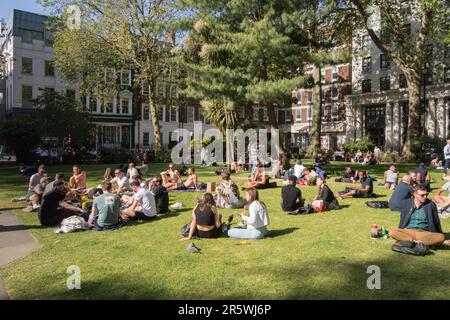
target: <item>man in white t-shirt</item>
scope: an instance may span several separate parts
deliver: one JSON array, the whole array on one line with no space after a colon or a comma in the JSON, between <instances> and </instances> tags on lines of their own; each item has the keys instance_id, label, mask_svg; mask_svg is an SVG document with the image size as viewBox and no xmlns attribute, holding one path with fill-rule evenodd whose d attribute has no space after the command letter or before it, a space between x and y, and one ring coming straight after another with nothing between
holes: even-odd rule
<instances>
[{"instance_id":1,"label":"man in white t-shirt","mask_svg":"<svg viewBox=\"0 0 450 320\"><path fill-rule=\"evenodd\" d=\"M118 188L113 190L113 193L121 193L125 191L125 190L129 188L129 181L128 177L123 174L119 169L116 169L115 172L115 177L110 181L112 184L115 183L117 184Z\"/></svg>"},{"instance_id":2,"label":"man in white t-shirt","mask_svg":"<svg viewBox=\"0 0 450 320\"><path fill-rule=\"evenodd\" d=\"M303 172L304 172L306 168L307 167L303 166L301 159L300 161L299 159L294 167L294 175L298 178L296 179L301 179L303 176Z\"/></svg>"},{"instance_id":3,"label":"man in white t-shirt","mask_svg":"<svg viewBox=\"0 0 450 320\"><path fill-rule=\"evenodd\" d=\"M156 216L157 212L156 207L156 203L153 194L148 190L144 188L141 188L139 181L134 181L130 183L131 190L135 193L134 198L133 204L123 212L128 217L133 220L140 220L147 221L151 219Z\"/></svg>"},{"instance_id":4,"label":"man in white t-shirt","mask_svg":"<svg viewBox=\"0 0 450 320\"><path fill-rule=\"evenodd\" d=\"M450 181L446 183L443 186L437 190L435 196L433 200L438 206L438 210L441 214L444 210L450 214ZM442 192L447 192L447 196L441 196ZM450 174L446 177L450 178Z\"/></svg>"}]
</instances>

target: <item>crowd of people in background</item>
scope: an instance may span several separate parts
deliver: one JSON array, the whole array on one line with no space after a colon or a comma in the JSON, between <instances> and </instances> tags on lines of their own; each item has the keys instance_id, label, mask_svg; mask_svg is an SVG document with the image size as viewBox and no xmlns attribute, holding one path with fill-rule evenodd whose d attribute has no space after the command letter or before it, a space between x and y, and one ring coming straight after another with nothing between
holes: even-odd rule
<instances>
[{"instance_id":1,"label":"crowd of people in background","mask_svg":"<svg viewBox=\"0 0 450 320\"><path fill-rule=\"evenodd\" d=\"M236 164L220 172L220 179L214 191L203 193L200 201L196 199L188 232L182 239L227 237L243 239L260 239L267 235L270 222L267 206L261 201L258 190L272 187L277 184L269 179L284 178L284 185L281 189L280 198L280 206L282 211L290 215L316 213L341 209L338 200L377 197L374 193L374 184L377 180L370 176L367 170L354 169L348 165L335 181L350 184L343 191L334 193L327 184L327 178L330 174L324 167L328 162L322 155L315 159L313 166L307 166L299 159L292 168L283 168L281 160L271 161L272 167L257 160L249 166L248 182L242 189L247 191L242 198L238 185L232 178L231 174L245 168ZM200 182L194 168L183 168L182 172L173 164L156 176L146 180L142 178L141 168L129 163L127 167L121 166L112 171L108 169L101 184L94 188L87 189L87 173L77 165L72 166L72 173L66 184L63 173L58 173L51 180L46 174L46 169L44 165L39 166L37 172L30 177L27 194L18 200L26 200L28 204L24 211L38 211L39 222L45 226L57 226L65 219L75 215L83 218L92 229L99 230L115 229L130 220L150 221L159 215L169 213L169 192L201 191L203 186ZM444 177L447 181L444 185L438 188L433 199L427 199L433 181L424 163L420 163L418 167L401 176L395 164L388 166L379 185L392 192L388 205L391 211L400 213L400 223L398 228L390 230L390 236L398 241L412 241L421 242L427 245L439 245L445 241L439 219L450 215L450 139L444 149ZM377 146L374 151L355 153L354 162L370 165L379 161L381 151ZM245 209L238 215L240 219L239 228L230 228L235 215L230 215L224 222L219 210L219 209ZM302 186L317 186L317 194L312 200L311 204L307 204L301 190ZM432 166L441 165L435 161Z\"/></svg>"}]
</instances>

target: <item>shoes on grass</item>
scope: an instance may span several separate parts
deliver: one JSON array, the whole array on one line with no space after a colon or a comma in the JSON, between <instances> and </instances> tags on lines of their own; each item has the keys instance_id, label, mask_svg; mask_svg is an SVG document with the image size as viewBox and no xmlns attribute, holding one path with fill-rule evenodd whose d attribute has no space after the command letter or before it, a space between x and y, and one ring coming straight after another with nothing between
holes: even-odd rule
<instances>
[{"instance_id":1,"label":"shoes on grass","mask_svg":"<svg viewBox=\"0 0 450 320\"><path fill-rule=\"evenodd\" d=\"M22 209L23 212L32 212L33 211L33 207L30 205Z\"/></svg>"},{"instance_id":2,"label":"shoes on grass","mask_svg":"<svg viewBox=\"0 0 450 320\"><path fill-rule=\"evenodd\" d=\"M182 203L177 201L178 202L176 202L170 206L170 208L175 209L179 209L183 208L183 204Z\"/></svg>"},{"instance_id":3,"label":"shoes on grass","mask_svg":"<svg viewBox=\"0 0 450 320\"><path fill-rule=\"evenodd\" d=\"M397 252L402 253L419 256L423 256L427 254L429 251L429 246L420 241L398 241L392 246L392 250Z\"/></svg>"},{"instance_id":4,"label":"shoes on grass","mask_svg":"<svg viewBox=\"0 0 450 320\"><path fill-rule=\"evenodd\" d=\"M26 197L24 196L21 197L13 198L12 197L11 202L18 202L25 201L26 199Z\"/></svg>"}]
</instances>

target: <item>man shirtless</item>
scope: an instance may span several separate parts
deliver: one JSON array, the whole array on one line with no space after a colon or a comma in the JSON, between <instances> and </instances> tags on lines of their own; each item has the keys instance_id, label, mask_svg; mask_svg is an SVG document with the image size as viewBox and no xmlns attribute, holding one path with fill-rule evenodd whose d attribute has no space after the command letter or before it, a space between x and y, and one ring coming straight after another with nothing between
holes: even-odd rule
<instances>
[{"instance_id":1,"label":"man shirtless","mask_svg":"<svg viewBox=\"0 0 450 320\"><path fill-rule=\"evenodd\" d=\"M169 167L169 169L165 171L160 173L161 176L163 180L163 186L167 187L168 184L175 184L175 185L179 182L180 178L180 174L178 170L176 168L174 164L170 164Z\"/></svg>"},{"instance_id":2,"label":"man shirtless","mask_svg":"<svg viewBox=\"0 0 450 320\"><path fill-rule=\"evenodd\" d=\"M197 191L201 191L200 190L198 186L198 179L194 168L189 168L188 171L188 177L185 182L177 182L179 183L171 182L167 183L165 186L167 190L184 190L188 189L193 188Z\"/></svg>"},{"instance_id":3,"label":"man shirtless","mask_svg":"<svg viewBox=\"0 0 450 320\"><path fill-rule=\"evenodd\" d=\"M82 171L78 165L74 165L73 168L73 174L69 181L69 187L72 191L76 191L85 190L86 188L86 182L87 176L85 171Z\"/></svg>"}]
</instances>

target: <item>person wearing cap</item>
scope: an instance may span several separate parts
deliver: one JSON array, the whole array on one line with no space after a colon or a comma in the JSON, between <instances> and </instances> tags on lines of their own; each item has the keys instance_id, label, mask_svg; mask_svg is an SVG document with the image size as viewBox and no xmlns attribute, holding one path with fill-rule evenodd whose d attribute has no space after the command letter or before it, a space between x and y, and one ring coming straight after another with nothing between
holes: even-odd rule
<instances>
[{"instance_id":1,"label":"person wearing cap","mask_svg":"<svg viewBox=\"0 0 450 320\"><path fill-rule=\"evenodd\" d=\"M45 189L49 182L49 178L47 177L42 177L39 184L35 186L33 190L33 194L29 197L29 202L27 207L22 210L25 212L31 212L36 210L39 209L41 200L44 193Z\"/></svg>"},{"instance_id":2,"label":"person wearing cap","mask_svg":"<svg viewBox=\"0 0 450 320\"><path fill-rule=\"evenodd\" d=\"M70 189L65 186L63 179L56 179L47 185L44 192L41 205L38 216L42 226L57 226L66 218L75 215L80 215L87 221L88 217L88 213L83 209L64 202L72 197L72 193Z\"/></svg>"},{"instance_id":3,"label":"person wearing cap","mask_svg":"<svg viewBox=\"0 0 450 320\"><path fill-rule=\"evenodd\" d=\"M302 198L302 194L300 189L296 188L297 177L295 175L291 175L288 179L288 184L282 187L281 192L281 199L282 197L281 206L282 210L290 214L299 213L300 208L304 207L304 199Z\"/></svg>"}]
</instances>

